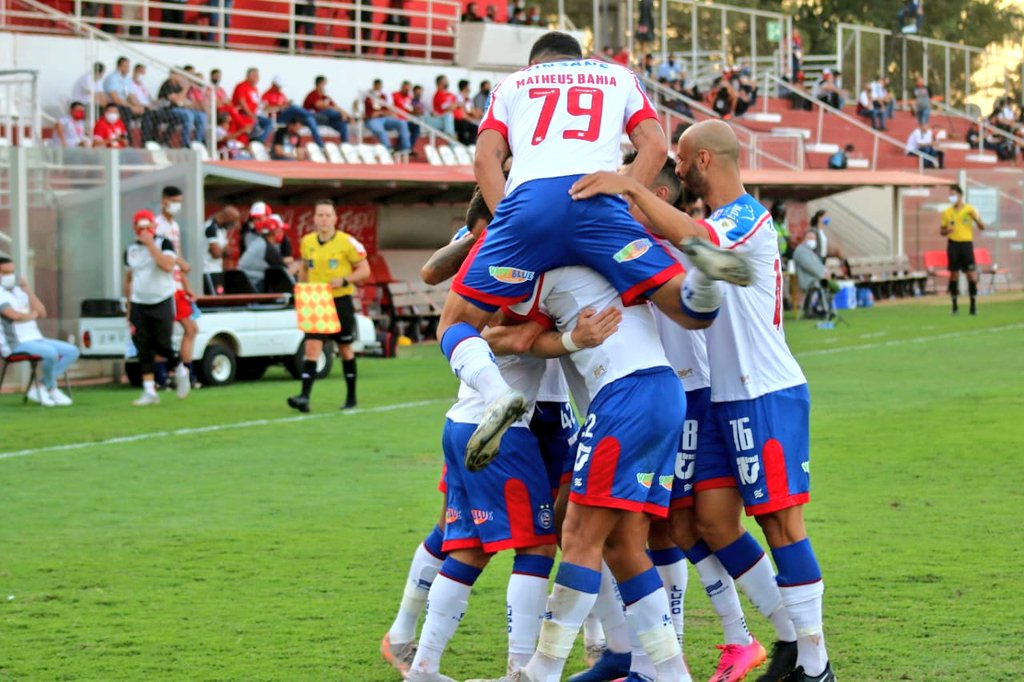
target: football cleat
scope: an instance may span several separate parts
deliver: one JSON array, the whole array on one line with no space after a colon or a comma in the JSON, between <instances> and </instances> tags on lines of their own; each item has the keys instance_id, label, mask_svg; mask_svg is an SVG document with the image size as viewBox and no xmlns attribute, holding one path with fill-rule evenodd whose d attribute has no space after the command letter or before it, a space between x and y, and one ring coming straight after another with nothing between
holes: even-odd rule
<instances>
[{"instance_id":1,"label":"football cleat","mask_svg":"<svg viewBox=\"0 0 1024 682\"><path fill-rule=\"evenodd\" d=\"M392 645L390 638L389 632L383 638L380 645L380 652L383 658L405 678L409 673L410 667L415 657L417 647L417 643L414 641L399 643Z\"/></svg>"},{"instance_id":2,"label":"football cleat","mask_svg":"<svg viewBox=\"0 0 1024 682\"><path fill-rule=\"evenodd\" d=\"M175 370L175 385L177 397L182 400L187 397L191 390L191 383L190 372L187 366L182 361Z\"/></svg>"},{"instance_id":3,"label":"football cleat","mask_svg":"<svg viewBox=\"0 0 1024 682\"><path fill-rule=\"evenodd\" d=\"M606 682L628 676L630 672L631 656L630 652L617 653L606 650L589 670L583 671L569 677L567 682Z\"/></svg>"},{"instance_id":4,"label":"football cleat","mask_svg":"<svg viewBox=\"0 0 1024 682\"><path fill-rule=\"evenodd\" d=\"M339 409L344 410L351 410L357 408L357 403L354 398L350 398L342 405L341 405Z\"/></svg>"},{"instance_id":5,"label":"football cleat","mask_svg":"<svg viewBox=\"0 0 1024 682\"><path fill-rule=\"evenodd\" d=\"M588 668L593 667L600 658L606 649L605 644L592 644L586 646L584 660Z\"/></svg>"},{"instance_id":6,"label":"football cleat","mask_svg":"<svg viewBox=\"0 0 1024 682\"><path fill-rule=\"evenodd\" d=\"M780 678L780 682L836 682L836 677L831 668L830 664L827 662L824 670L819 676L811 676L806 674L802 666L798 667L784 677Z\"/></svg>"},{"instance_id":7,"label":"football cleat","mask_svg":"<svg viewBox=\"0 0 1024 682\"><path fill-rule=\"evenodd\" d=\"M778 682L783 679L796 668L797 654L797 642L776 641L773 645L768 668L765 672L757 678L757 682Z\"/></svg>"},{"instance_id":8,"label":"football cleat","mask_svg":"<svg viewBox=\"0 0 1024 682\"><path fill-rule=\"evenodd\" d=\"M713 675L709 678L709 682L737 682L744 679L749 672L764 663L767 658L766 650L756 639L752 639L751 643L747 645L729 644L716 646L721 652L718 665Z\"/></svg>"},{"instance_id":9,"label":"football cleat","mask_svg":"<svg viewBox=\"0 0 1024 682\"><path fill-rule=\"evenodd\" d=\"M307 413L310 411L309 404L309 398L302 395L288 397L287 402L288 406L298 410L303 413Z\"/></svg>"},{"instance_id":10,"label":"football cleat","mask_svg":"<svg viewBox=\"0 0 1024 682\"><path fill-rule=\"evenodd\" d=\"M410 671L405 677L406 682L458 682L454 679L439 673L428 673L417 671Z\"/></svg>"},{"instance_id":11,"label":"football cleat","mask_svg":"<svg viewBox=\"0 0 1024 682\"><path fill-rule=\"evenodd\" d=\"M472 472L480 471L490 463L497 456L502 437L509 427L523 415L527 408L527 400L521 392L510 388L503 396L488 406L479 424L466 445L465 462L467 469Z\"/></svg>"},{"instance_id":12,"label":"football cleat","mask_svg":"<svg viewBox=\"0 0 1024 682\"><path fill-rule=\"evenodd\" d=\"M160 404L160 397L154 393L149 393L144 391L139 398L132 402L132 406L146 406Z\"/></svg>"},{"instance_id":13,"label":"football cleat","mask_svg":"<svg viewBox=\"0 0 1024 682\"><path fill-rule=\"evenodd\" d=\"M656 682L651 678L647 677L647 676L637 672L631 672L628 676L620 678L612 682Z\"/></svg>"},{"instance_id":14,"label":"football cleat","mask_svg":"<svg viewBox=\"0 0 1024 682\"><path fill-rule=\"evenodd\" d=\"M749 286L753 279L753 273L749 263L744 256L733 251L721 248L699 238L689 238L678 246L689 258L693 265L711 279L724 281L741 286Z\"/></svg>"}]
</instances>

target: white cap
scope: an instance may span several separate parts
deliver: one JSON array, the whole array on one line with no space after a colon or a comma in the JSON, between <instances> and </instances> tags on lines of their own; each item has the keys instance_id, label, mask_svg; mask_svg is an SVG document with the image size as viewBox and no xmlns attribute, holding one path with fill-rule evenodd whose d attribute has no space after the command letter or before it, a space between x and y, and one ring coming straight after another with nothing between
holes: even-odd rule
<instances>
[{"instance_id":1,"label":"white cap","mask_svg":"<svg viewBox=\"0 0 1024 682\"><path fill-rule=\"evenodd\" d=\"M279 87L284 87L284 81L283 77L279 75L275 75L272 80L272 84Z\"/></svg>"},{"instance_id":2,"label":"white cap","mask_svg":"<svg viewBox=\"0 0 1024 682\"><path fill-rule=\"evenodd\" d=\"M271 214L271 208L263 201L257 201L252 204L249 211L249 216L252 217L258 216L259 217L265 217Z\"/></svg>"},{"instance_id":3,"label":"white cap","mask_svg":"<svg viewBox=\"0 0 1024 682\"><path fill-rule=\"evenodd\" d=\"M829 68L825 68L822 72L823 75L831 75L832 73L831 69Z\"/></svg>"}]
</instances>

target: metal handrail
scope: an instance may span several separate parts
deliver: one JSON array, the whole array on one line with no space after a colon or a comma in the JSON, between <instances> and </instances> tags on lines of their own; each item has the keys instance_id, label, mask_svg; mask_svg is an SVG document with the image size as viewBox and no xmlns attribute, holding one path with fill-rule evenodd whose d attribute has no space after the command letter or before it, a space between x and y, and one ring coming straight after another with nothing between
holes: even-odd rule
<instances>
[{"instance_id":1,"label":"metal handrail","mask_svg":"<svg viewBox=\"0 0 1024 682\"><path fill-rule=\"evenodd\" d=\"M932 105L939 108L948 116L954 116L965 120L971 123L979 125L979 138L983 140L985 128L995 134L1020 147L1024 147L1024 138L992 125L986 122L987 117L981 116L976 118L967 112L956 108L943 102L933 102Z\"/></svg>"},{"instance_id":2,"label":"metal handrail","mask_svg":"<svg viewBox=\"0 0 1024 682\"><path fill-rule=\"evenodd\" d=\"M765 74L765 92L769 91L769 82L774 81L777 86L785 88L790 92L811 103L818 108L817 141L820 145L823 128L823 115L827 112L854 126L871 134L874 139L871 170L877 170L878 143L885 142L904 150L906 145L895 138L878 131L840 110L825 103L809 94L801 87L769 74ZM923 165L926 160L938 166L938 158L917 150L912 150L909 154L917 157L919 170L923 170Z\"/></svg>"},{"instance_id":3,"label":"metal handrail","mask_svg":"<svg viewBox=\"0 0 1024 682\"><path fill-rule=\"evenodd\" d=\"M238 46L295 54L299 45L306 44L313 48L348 48L357 54L366 54L368 50L389 52L404 60L452 64L458 47L458 23L461 4L456 0L425 0L426 9L402 9L375 6L368 0L318 0L316 7L322 16L301 14L295 10L302 0L288 0L288 13L239 8L228 9L218 5L191 5L157 0L139 0L132 6L138 18L125 18L125 3L114 0L85 3L75 0L73 13L61 15L93 27L136 28L141 30L141 36L127 36L131 40L179 44L194 44L224 48ZM60 20L55 27L23 26L15 22L19 19L33 16L7 7L0 15L0 25L27 32L61 33ZM164 20L163 11L198 13L201 23L172 23ZM109 10L120 6L121 16L84 16L84 4ZM422 26L383 23L390 16L422 20ZM192 33L207 38L198 40L165 36L164 32ZM253 19L260 23L260 28L238 28L238 18ZM263 27L268 23L283 20L289 24L285 30L273 30ZM149 20L150 9L161 10L161 21ZM231 28L223 27L226 15L237 24ZM422 38L422 43L401 42L411 36ZM364 13L370 13L377 21L363 21ZM308 27L308 32L299 33L299 26ZM322 27L324 35L317 35L317 27ZM161 35L149 35L154 29ZM387 40L392 35L400 39ZM445 25L436 27L439 20Z\"/></svg>"},{"instance_id":4,"label":"metal handrail","mask_svg":"<svg viewBox=\"0 0 1024 682\"><path fill-rule=\"evenodd\" d=\"M674 100L682 102L692 110L696 110L708 118L719 119L719 115L713 109L698 101L663 85L649 78L643 77L643 81L648 92L655 92L663 99ZM758 148L755 143L758 136L757 132L730 119L729 124L738 134L738 138L744 136L746 140L741 140L741 144L748 149L752 157L761 156L791 170L802 170L801 166L792 163ZM694 123L698 122L695 117L688 117L675 110L665 107L666 111Z\"/></svg>"},{"instance_id":5,"label":"metal handrail","mask_svg":"<svg viewBox=\"0 0 1024 682\"><path fill-rule=\"evenodd\" d=\"M66 23L73 31L94 41L100 40L115 46L122 54L126 53L132 55L135 59L175 74L200 87L210 95L206 112L208 119L206 147L211 156L216 156L216 94L208 81L201 76L187 72L153 57L140 49L107 34L74 16L62 13L35 0L12 0L12 4L21 4L29 7L57 22ZM93 107L86 107L90 128L93 123ZM76 0L76 6L81 3Z\"/></svg>"},{"instance_id":6,"label":"metal handrail","mask_svg":"<svg viewBox=\"0 0 1024 682\"><path fill-rule=\"evenodd\" d=\"M426 122L424 118L398 108L391 102L386 99L380 101L384 108L394 114L397 118L406 120L415 123L421 127L421 131L426 132L431 145L436 147L436 139L439 138L446 142L451 146L463 144L458 139L435 127ZM363 90L358 95L360 100L366 99L371 91ZM357 117L360 127L366 118L365 111Z\"/></svg>"}]
</instances>

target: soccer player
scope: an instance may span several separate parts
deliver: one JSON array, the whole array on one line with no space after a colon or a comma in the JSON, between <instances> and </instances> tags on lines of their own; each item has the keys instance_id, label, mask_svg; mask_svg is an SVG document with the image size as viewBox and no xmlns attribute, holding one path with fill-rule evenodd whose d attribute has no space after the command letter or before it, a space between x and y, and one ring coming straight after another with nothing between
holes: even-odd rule
<instances>
[{"instance_id":1,"label":"soccer player","mask_svg":"<svg viewBox=\"0 0 1024 682\"><path fill-rule=\"evenodd\" d=\"M355 291L355 285L368 279L371 273L365 249L361 243L353 237L337 229L338 217L334 204L330 199L316 201L314 216L314 231L304 236L300 244L302 262L297 281L326 283L330 285L341 327L337 334L305 334L305 356L301 378L301 393L286 400L289 406L302 412L309 412L310 395L316 374L316 365L325 341L333 339L337 342L347 388L346 400L340 409L352 409L356 407L356 360L351 345L355 337L355 311L352 296Z\"/></svg>"},{"instance_id":2,"label":"soccer player","mask_svg":"<svg viewBox=\"0 0 1024 682\"><path fill-rule=\"evenodd\" d=\"M711 379L711 428L702 434L700 457L709 468L717 467L724 475L706 481L694 499L698 532L738 584L765 615L770 615L779 633L785 631L784 616L776 606L780 600L794 629L795 644L779 636L768 671L759 679L792 682L832 682L836 679L828 660L822 625L822 597L824 589L821 572L807 535L802 506L809 501L809 395L804 375L786 345L782 327L782 273L777 240L769 212L744 190L738 169L739 145L732 128L720 121L704 121L688 129L678 143L676 172L689 190L702 196L713 213L702 223L724 247L748 254L755 278L749 288L722 287L721 315L706 333ZM660 231L692 218L675 210L664 210L665 204L634 180L601 172L579 182L573 191L583 197L599 191L625 195L637 205ZM739 522L741 505L763 529L778 571L773 582L769 563L761 547Z\"/></svg>"},{"instance_id":3,"label":"soccer player","mask_svg":"<svg viewBox=\"0 0 1024 682\"><path fill-rule=\"evenodd\" d=\"M597 197L581 202L570 201L569 188L585 172L619 167L621 136L626 132L639 153L630 171L644 184L653 178L666 155L665 137L656 113L631 70L611 63L583 59L579 42L564 33L550 32L538 39L531 49L530 66L506 78L495 88L477 140L475 172L487 204L496 215L485 240L479 241L454 282L437 329L442 348L456 374L483 394L489 409L466 451L472 469L484 467L496 454L501 435L523 410L525 403L502 379L479 331L498 307L527 298L540 274L561 266L584 265L594 268L630 303L646 296L680 324L687 320L679 298L683 280L680 267L629 215L624 201L615 197ZM745 283L748 274L743 260L698 241L686 243L699 265L717 277ZM708 237L705 230L693 224L681 226L674 240L677 244L693 237ZM511 153L512 164L507 183L501 168Z\"/></svg>"},{"instance_id":4,"label":"soccer player","mask_svg":"<svg viewBox=\"0 0 1024 682\"><path fill-rule=\"evenodd\" d=\"M948 268L950 273L950 279L948 288L952 303L952 314L958 314L959 277L962 271L967 275L970 301L969 315L976 315L976 302L978 275L976 268L973 246L973 226L977 225L978 229L984 230L985 226L976 208L963 202L963 189L959 186L953 186L950 192L949 199L951 205L942 211L940 233L948 238L947 249Z\"/></svg>"}]
</instances>

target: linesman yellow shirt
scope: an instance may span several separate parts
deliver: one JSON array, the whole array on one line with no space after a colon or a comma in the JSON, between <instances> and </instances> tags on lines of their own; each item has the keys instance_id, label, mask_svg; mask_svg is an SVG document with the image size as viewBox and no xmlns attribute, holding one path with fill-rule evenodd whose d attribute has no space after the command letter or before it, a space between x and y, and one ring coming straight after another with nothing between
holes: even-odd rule
<instances>
[{"instance_id":1,"label":"linesman yellow shirt","mask_svg":"<svg viewBox=\"0 0 1024 682\"><path fill-rule=\"evenodd\" d=\"M950 206L943 211L941 221L943 227L951 230L947 236L950 241L961 242L973 242L973 230L974 218L978 217L977 211L972 205L964 204L959 210L954 206Z\"/></svg>"},{"instance_id":2,"label":"linesman yellow shirt","mask_svg":"<svg viewBox=\"0 0 1024 682\"><path fill-rule=\"evenodd\" d=\"M338 230L328 242L321 244L315 231L305 235L300 242L300 252L307 269L307 280L312 283L329 283L334 279L348 277L352 272L354 266L367 258L366 250L360 242L350 235ZM336 298L353 294L355 287L350 284L346 286L332 289L332 296Z\"/></svg>"}]
</instances>

